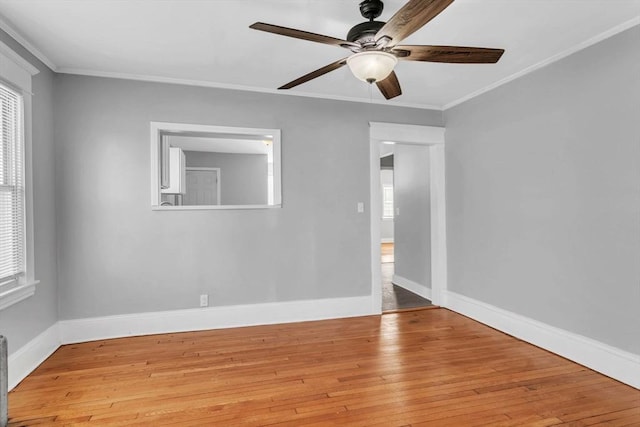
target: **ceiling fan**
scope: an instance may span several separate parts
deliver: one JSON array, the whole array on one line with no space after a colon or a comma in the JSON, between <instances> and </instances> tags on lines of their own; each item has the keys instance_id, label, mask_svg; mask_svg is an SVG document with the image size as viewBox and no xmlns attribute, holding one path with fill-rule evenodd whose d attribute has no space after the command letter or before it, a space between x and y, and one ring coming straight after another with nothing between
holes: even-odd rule
<instances>
[{"instance_id":1,"label":"ceiling fan","mask_svg":"<svg viewBox=\"0 0 640 427\"><path fill-rule=\"evenodd\" d=\"M379 0L363 0L359 6L362 15L367 21L356 25L350 29L345 40L295 29L259 22L252 24L250 28L281 35L341 47L352 51L351 55L309 73L282 86L277 89L289 89L316 78L347 64L356 77L369 83L375 83L385 98L390 99L402 94L397 76L393 70L398 60L449 63L466 63L471 64L496 63L504 53L504 49L450 46L412 45L399 45L401 41L419 29L447 8L455 0L409 0L388 22L374 21L383 12L383 2Z\"/></svg>"}]
</instances>

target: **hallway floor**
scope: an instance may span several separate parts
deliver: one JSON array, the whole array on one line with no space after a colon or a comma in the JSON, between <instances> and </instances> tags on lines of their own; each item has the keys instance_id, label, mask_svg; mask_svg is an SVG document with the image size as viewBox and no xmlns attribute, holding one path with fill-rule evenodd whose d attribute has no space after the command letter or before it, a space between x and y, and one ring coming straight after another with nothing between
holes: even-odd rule
<instances>
[{"instance_id":1,"label":"hallway floor","mask_svg":"<svg viewBox=\"0 0 640 427\"><path fill-rule=\"evenodd\" d=\"M394 271L394 243L382 243L381 248L382 276L382 312L389 312L432 306L431 301L392 283Z\"/></svg>"}]
</instances>

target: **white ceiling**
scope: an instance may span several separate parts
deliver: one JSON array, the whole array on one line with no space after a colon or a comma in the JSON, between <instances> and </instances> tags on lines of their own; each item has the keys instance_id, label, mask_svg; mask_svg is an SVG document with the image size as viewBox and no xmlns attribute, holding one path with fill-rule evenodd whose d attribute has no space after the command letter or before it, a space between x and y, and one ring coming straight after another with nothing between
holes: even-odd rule
<instances>
[{"instance_id":1,"label":"white ceiling","mask_svg":"<svg viewBox=\"0 0 640 427\"><path fill-rule=\"evenodd\" d=\"M342 38L354 24L364 21L358 10L358 0L0 0L0 27L17 38L42 60L59 72L147 79L272 92L283 84L348 55L349 51L336 47L309 42L248 29L249 24L260 21ZM404 44L454 45L501 48L507 51L497 65L447 64L400 62L396 69L404 94L388 102L375 89L355 79L346 66L288 91L292 94L410 106L446 108L640 22L640 0L457 0L439 16L405 40ZM387 0L381 20L386 21L404 4L404 0Z\"/></svg>"}]
</instances>

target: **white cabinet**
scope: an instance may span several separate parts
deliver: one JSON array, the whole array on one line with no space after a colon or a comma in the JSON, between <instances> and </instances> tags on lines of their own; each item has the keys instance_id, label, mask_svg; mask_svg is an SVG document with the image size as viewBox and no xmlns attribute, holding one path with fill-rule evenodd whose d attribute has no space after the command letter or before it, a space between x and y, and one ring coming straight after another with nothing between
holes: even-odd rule
<instances>
[{"instance_id":1,"label":"white cabinet","mask_svg":"<svg viewBox=\"0 0 640 427\"><path fill-rule=\"evenodd\" d=\"M168 187L160 190L162 194L186 194L186 170L185 155L182 149L177 147L169 147L169 157L168 170L169 180Z\"/></svg>"}]
</instances>

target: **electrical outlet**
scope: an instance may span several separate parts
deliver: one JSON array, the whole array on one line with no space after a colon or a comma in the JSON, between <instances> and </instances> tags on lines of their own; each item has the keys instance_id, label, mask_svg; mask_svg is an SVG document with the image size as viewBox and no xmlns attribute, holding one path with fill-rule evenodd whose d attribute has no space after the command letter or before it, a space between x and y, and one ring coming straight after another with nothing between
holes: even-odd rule
<instances>
[{"instance_id":1,"label":"electrical outlet","mask_svg":"<svg viewBox=\"0 0 640 427\"><path fill-rule=\"evenodd\" d=\"M208 294L201 294L200 297L200 307L207 307L209 303L208 300Z\"/></svg>"}]
</instances>

